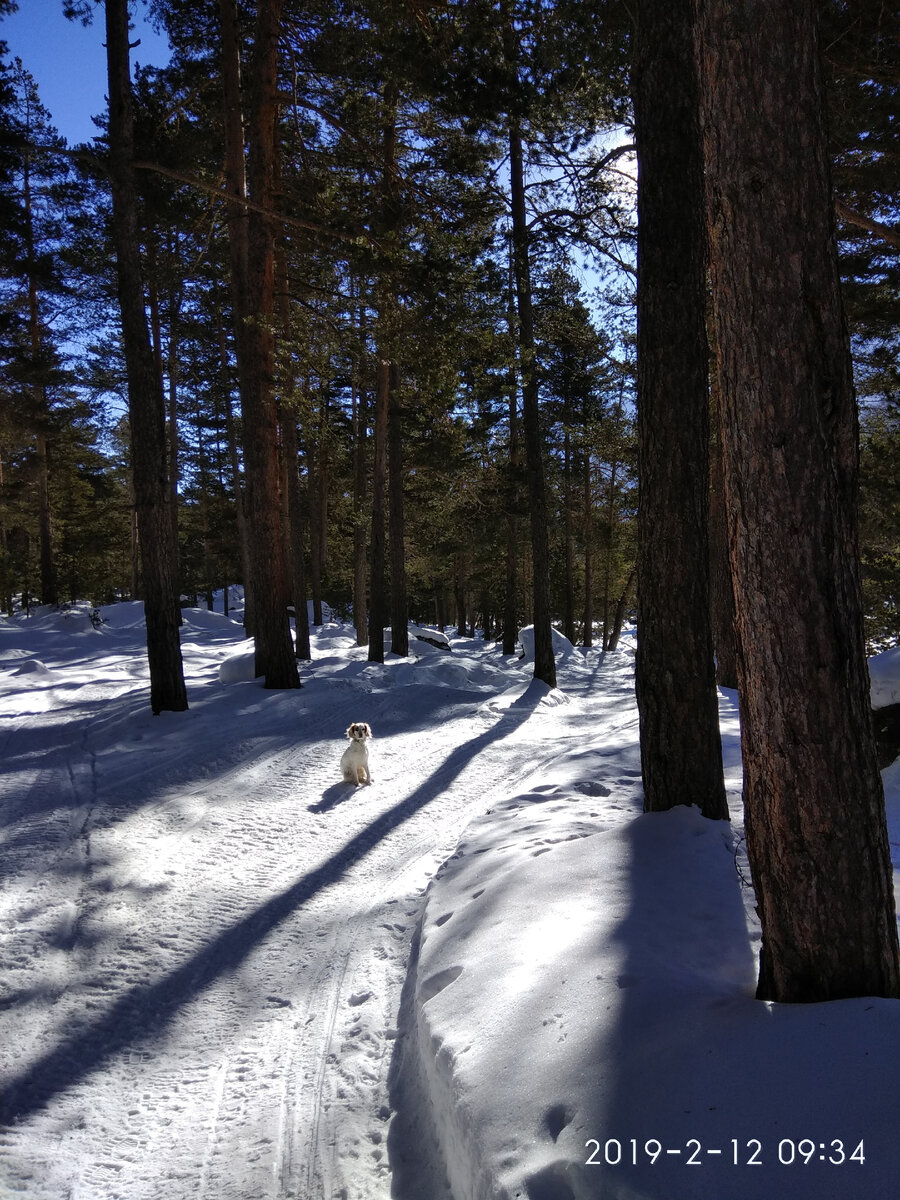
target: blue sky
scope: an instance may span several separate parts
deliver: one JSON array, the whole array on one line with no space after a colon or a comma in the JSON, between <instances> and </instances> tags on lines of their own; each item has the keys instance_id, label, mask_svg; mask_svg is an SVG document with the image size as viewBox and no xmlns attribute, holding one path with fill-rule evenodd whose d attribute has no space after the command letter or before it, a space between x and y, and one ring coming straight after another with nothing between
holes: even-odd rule
<instances>
[{"instance_id":1,"label":"blue sky","mask_svg":"<svg viewBox=\"0 0 900 1200\"><path fill-rule=\"evenodd\" d=\"M86 29L79 23L66 20L62 14L63 0L19 0L19 12L0 20L0 39L6 41L10 58L18 56L37 82L41 101L51 114L54 127L72 144L89 140L98 132L90 118L106 108L106 68L103 6L97 8L93 24ZM169 58L166 38L155 33L145 22L145 5L139 1L132 16L136 29L131 41L141 38L141 45L132 52L132 61L145 65L163 65Z\"/></svg>"}]
</instances>

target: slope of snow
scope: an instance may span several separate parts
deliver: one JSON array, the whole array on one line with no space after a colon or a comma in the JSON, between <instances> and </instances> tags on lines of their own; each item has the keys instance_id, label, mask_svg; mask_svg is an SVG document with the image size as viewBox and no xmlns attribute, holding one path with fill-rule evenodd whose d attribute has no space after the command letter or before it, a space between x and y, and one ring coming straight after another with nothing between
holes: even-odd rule
<instances>
[{"instance_id":1,"label":"slope of snow","mask_svg":"<svg viewBox=\"0 0 900 1200\"><path fill-rule=\"evenodd\" d=\"M276 1200L439 1200L596 1197L890 1196L899 1163L891 1086L899 1068L898 1005L870 1000L786 1011L752 1000L756 932L739 839L740 768L735 697L723 693L721 710L734 828L702 821L692 810L642 817L631 655L562 650L557 690L531 682L529 665L475 639L450 639L451 652L411 641L409 657L372 665L347 626L331 621L313 633L313 663L303 666L300 692L266 692L252 676L242 627L220 613L186 611L182 639L191 707L187 713L150 716L141 605L106 608L96 629L86 606L0 621L0 1192L40 1200ZM352 790L338 776L345 727L356 719L373 725L373 786ZM846 1159L863 1139L866 1163L820 1164L818 1146L836 1139L844 1139ZM741 1164L761 1142L764 1165L732 1166L707 1154L735 1139ZM900 843L898 765L886 772L893 847ZM774 1165L803 1136L817 1143L810 1165ZM596 1140L601 1162L621 1143L623 1163L587 1167ZM687 1165L690 1139L700 1142L703 1167ZM651 1137L661 1144L653 1166L644 1145Z\"/></svg>"},{"instance_id":2,"label":"slope of snow","mask_svg":"<svg viewBox=\"0 0 900 1200\"><path fill-rule=\"evenodd\" d=\"M896 1083L900 1070L900 1003L873 999L812 1006L765 1005L754 1000L759 932L741 853L739 805L733 803L733 826L705 821L694 808L642 815L637 728L632 721L562 753L490 812L474 821L429 888L416 981L416 1049L436 1110L435 1121L455 1200L644 1200L690 1200L703 1197L755 1200L787 1195L810 1200L895 1196L899 1164ZM620 656L603 665L602 691L629 712L630 667ZM738 753L732 696L721 695L727 760ZM580 707L586 682L570 669L564 682L573 708ZM900 794L891 775L892 845L898 846Z\"/></svg>"}]
</instances>

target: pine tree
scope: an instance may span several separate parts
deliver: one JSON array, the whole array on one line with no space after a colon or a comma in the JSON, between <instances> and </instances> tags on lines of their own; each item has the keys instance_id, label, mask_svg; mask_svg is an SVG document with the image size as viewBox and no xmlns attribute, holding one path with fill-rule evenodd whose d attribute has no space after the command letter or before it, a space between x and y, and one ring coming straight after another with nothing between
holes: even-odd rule
<instances>
[{"instance_id":1,"label":"pine tree","mask_svg":"<svg viewBox=\"0 0 900 1200\"><path fill-rule=\"evenodd\" d=\"M706 336L706 264L698 94L690 0L643 0L638 9L633 87L639 170L638 201L638 469L640 493L638 528L638 630L636 688L640 718L645 811L661 811L679 804L695 804L711 819L728 819L723 778L709 601L708 508L708 366Z\"/></svg>"},{"instance_id":2,"label":"pine tree","mask_svg":"<svg viewBox=\"0 0 900 1200\"><path fill-rule=\"evenodd\" d=\"M698 38L702 84L711 268L726 467L726 491L739 654L747 846L762 928L758 997L781 1001L817 1001L863 995L900 996L900 968L890 855L870 715L863 639L856 528L857 436L849 345L841 302L814 0L768 0L764 7L741 0L700 0Z\"/></svg>"}]
</instances>

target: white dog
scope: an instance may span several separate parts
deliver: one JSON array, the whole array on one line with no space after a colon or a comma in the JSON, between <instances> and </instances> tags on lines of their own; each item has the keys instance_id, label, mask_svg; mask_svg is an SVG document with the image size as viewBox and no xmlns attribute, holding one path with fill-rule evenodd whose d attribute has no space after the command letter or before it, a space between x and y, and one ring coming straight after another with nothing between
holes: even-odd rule
<instances>
[{"instance_id":1,"label":"white dog","mask_svg":"<svg viewBox=\"0 0 900 1200\"><path fill-rule=\"evenodd\" d=\"M367 743L372 737L370 726L366 723L359 722L350 725L345 734L350 740L350 744L342 755L340 766L344 781L356 785L373 782L369 767L369 759Z\"/></svg>"}]
</instances>

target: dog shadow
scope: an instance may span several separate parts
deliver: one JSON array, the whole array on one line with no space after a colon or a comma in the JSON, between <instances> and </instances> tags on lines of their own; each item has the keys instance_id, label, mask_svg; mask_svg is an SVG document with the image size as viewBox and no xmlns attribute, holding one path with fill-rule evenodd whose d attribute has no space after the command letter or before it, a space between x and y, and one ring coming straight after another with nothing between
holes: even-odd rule
<instances>
[{"instance_id":1,"label":"dog shadow","mask_svg":"<svg viewBox=\"0 0 900 1200\"><path fill-rule=\"evenodd\" d=\"M357 789L352 783L341 781L332 785L324 792L321 801L307 806L307 811L318 814L327 812L353 796Z\"/></svg>"}]
</instances>

